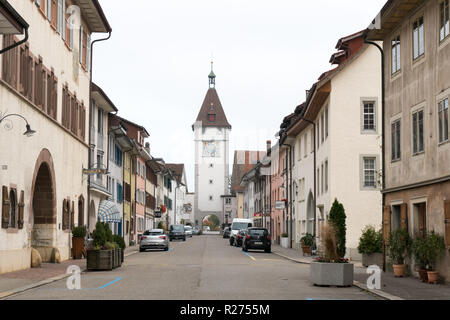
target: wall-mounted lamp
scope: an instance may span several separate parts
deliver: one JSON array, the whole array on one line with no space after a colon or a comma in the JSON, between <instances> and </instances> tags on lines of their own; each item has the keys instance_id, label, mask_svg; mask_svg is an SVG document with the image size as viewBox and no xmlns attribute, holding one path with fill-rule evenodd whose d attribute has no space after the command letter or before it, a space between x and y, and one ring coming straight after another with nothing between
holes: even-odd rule
<instances>
[{"instance_id":1,"label":"wall-mounted lamp","mask_svg":"<svg viewBox=\"0 0 450 320\"><path fill-rule=\"evenodd\" d=\"M22 116L18 114L9 114L1 118L0 119L0 124L7 118L13 116L15 116L23 119L26 123L26 130L23 135L25 135L28 137L34 136L33 135L37 132L33 130L32 131L31 127L26 119Z\"/></svg>"}]
</instances>

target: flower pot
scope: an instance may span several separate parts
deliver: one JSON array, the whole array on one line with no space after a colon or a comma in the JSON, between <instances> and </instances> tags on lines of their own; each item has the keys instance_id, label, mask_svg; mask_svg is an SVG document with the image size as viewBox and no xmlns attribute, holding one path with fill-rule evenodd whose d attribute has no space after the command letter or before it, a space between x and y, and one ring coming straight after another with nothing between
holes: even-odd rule
<instances>
[{"instance_id":1,"label":"flower pot","mask_svg":"<svg viewBox=\"0 0 450 320\"><path fill-rule=\"evenodd\" d=\"M433 284L437 284L438 282L438 272L434 271L428 271L427 273L428 279L428 283Z\"/></svg>"},{"instance_id":2,"label":"flower pot","mask_svg":"<svg viewBox=\"0 0 450 320\"><path fill-rule=\"evenodd\" d=\"M405 266L404 264L400 265L395 265L394 263L393 267L394 271L394 276L397 277L404 277L405 271Z\"/></svg>"},{"instance_id":3,"label":"flower pot","mask_svg":"<svg viewBox=\"0 0 450 320\"><path fill-rule=\"evenodd\" d=\"M368 267L374 265L381 267L383 266L383 257L382 253L374 253L369 255L365 254L362 255L362 264L364 267Z\"/></svg>"},{"instance_id":4,"label":"flower pot","mask_svg":"<svg viewBox=\"0 0 450 320\"><path fill-rule=\"evenodd\" d=\"M72 237L73 258L76 259L82 259L82 255L84 247L84 238Z\"/></svg>"},{"instance_id":5,"label":"flower pot","mask_svg":"<svg viewBox=\"0 0 450 320\"><path fill-rule=\"evenodd\" d=\"M87 253L87 269L90 270L112 270L113 266L113 255L112 250L88 250Z\"/></svg>"},{"instance_id":6,"label":"flower pot","mask_svg":"<svg viewBox=\"0 0 450 320\"><path fill-rule=\"evenodd\" d=\"M425 269L419 269L418 271L420 278L422 282L427 282L428 280L428 271Z\"/></svg>"},{"instance_id":7,"label":"flower pot","mask_svg":"<svg viewBox=\"0 0 450 320\"><path fill-rule=\"evenodd\" d=\"M353 285L354 271L354 265L350 263L329 263L313 262L310 266L310 277L313 284L319 286L332 286L347 287Z\"/></svg>"},{"instance_id":8,"label":"flower pot","mask_svg":"<svg viewBox=\"0 0 450 320\"><path fill-rule=\"evenodd\" d=\"M303 256L308 255L310 256L311 254L311 247L309 246L303 246L302 244L302 248Z\"/></svg>"},{"instance_id":9,"label":"flower pot","mask_svg":"<svg viewBox=\"0 0 450 320\"><path fill-rule=\"evenodd\" d=\"M282 237L281 240L281 247L283 248L287 248L289 247L288 242L289 242L289 238L285 237Z\"/></svg>"}]
</instances>

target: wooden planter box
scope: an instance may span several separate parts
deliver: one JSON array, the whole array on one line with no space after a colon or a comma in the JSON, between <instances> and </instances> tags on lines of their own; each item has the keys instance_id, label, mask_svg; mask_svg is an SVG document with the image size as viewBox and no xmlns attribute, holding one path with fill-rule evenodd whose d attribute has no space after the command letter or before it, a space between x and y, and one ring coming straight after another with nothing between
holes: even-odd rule
<instances>
[{"instance_id":1,"label":"wooden planter box","mask_svg":"<svg viewBox=\"0 0 450 320\"><path fill-rule=\"evenodd\" d=\"M87 269L90 270L112 270L113 266L113 250L88 250L87 253Z\"/></svg>"},{"instance_id":2,"label":"wooden planter box","mask_svg":"<svg viewBox=\"0 0 450 320\"><path fill-rule=\"evenodd\" d=\"M121 267L122 261L121 253L121 249L119 248L120 249L115 249L116 255L116 267Z\"/></svg>"},{"instance_id":3,"label":"wooden planter box","mask_svg":"<svg viewBox=\"0 0 450 320\"><path fill-rule=\"evenodd\" d=\"M124 261L124 249L120 249L121 251L121 263L125 262Z\"/></svg>"},{"instance_id":4,"label":"wooden planter box","mask_svg":"<svg viewBox=\"0 0 450 320\"><path fill-rule=\"evenodd\" d=\"M310 266L310 274L311 280L314 285L323 286L330 286L347 287L353 285L354 271L354 265L349 263L325 263L313 262Z\"/></svg>"},{"instance_id":5,"label":"wooden planter box","mask_svg":"<svg viewBox=\"0 0 450 320\"><path fill-rule=\"evenodd\" d=\"M376 253L369 255L363 254L362 257L362 265L366 267L373 266L371 265L376 265L382 268L383 264L383 257L382 253Z\"/></svg>"},{"instance_id":6,"label":"wooden planter box","mask_svg":"<svg viewBox=\"0 0 450 320\"><path fill-rule=\"evenodd\" d=\"M84 238L72 237L72 244L73 252L72 250L73 258L74 259L82 259L82 257L84 246Z\"/></svg>"}]
</instances>

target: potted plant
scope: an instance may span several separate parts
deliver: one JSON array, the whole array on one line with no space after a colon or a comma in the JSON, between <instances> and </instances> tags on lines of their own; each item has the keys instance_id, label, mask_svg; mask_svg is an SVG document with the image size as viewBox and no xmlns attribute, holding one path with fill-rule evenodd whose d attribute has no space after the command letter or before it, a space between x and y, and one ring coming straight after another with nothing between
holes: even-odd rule
<instances>
[{"instance_id":1,"label":"potted plant","mask_svg":"<svg viewBox=\"0 0 450 320\"><path fill-rule=\"evenodd\" d=\"M287 248L289 247L288 242L288 234L284 232L283 234L282 232L281 239L281 247L283 248Z\"/></svg>"},{"instance_id":2,"label":"potted plant","mask_svg":"<svg viewBox=\"0 0 450 320\"><path fill-rule=\"evenodd\" d=\"M428 283L437 284L438 280L437 264L444 255L446 249L445 242L444 238L440 235L432 231L426 238L426 244L428 255L428 260L430 268L427 272L428 279Z\"/></svg>"},{"instance_id":3,"label":"potted plant","mask_svg":"<svg viewBox=\"0 0 450 320\"><path fill-rule=\"evenodd\" d=\"M358 251L362 256L362 262L363 266L367 267L372 265L376 265L381 267L383 264L383 258L382 251L383 241L382 230L376 231L373 226L366 226L363 231L361 236L359 240Z\"/></svg>"},{"instance_id":4,"label":"potted plant","mask_svg":"<svg viewBox=\"0 0 450 320\"><path fill-rule=\"evenodd\" d=\"M405 229L399 229L392 232L390 235L388 247L389 252L389 256L393 264L394 274L395 277L403 277L405 273L405 259L410 255L411 243L412 241L407 230Z\"/></svg>"},{"instance_id":5,"label":"potted plant","mask_svg":"<svg viewBox=\"0 0 450 320\"><path fill-rule=\"evenodd\" d=\"M323 286L332 286L347 287L353 285L354 269L354 265L344 258L346 249L345 248L346 227L345 222L346 217L344 207L336 199L331 209L329 222L321 227L321 242L323 250L321 257L317 258L310 266L310 273L311 279L314 285Z\"/></svg>"},{"instance_id":6,"label":"potted plant","mask_svg":"<svg viewBox=\"0 0 450 320\"><path fill-rule=\"evenodd\" d=\"M122 236L118 235L114 235L113 237L113 241L119 246L121 253L120 251L121 258L121 262L122 264L124 262L124 258L125 242Z\"/></svg>"},{"instance_id":7,"label":"potted plant","mask_svg":"<svg viewBox=\"0 0 450 320\"><path fill-rule=\"evenodd\" d=\"M412 247L412 251L414 258L415 262L419 268L418 270L419 276L422 282L428 282L428 276L427 274L430 263L428 259L427 235L423 235L425 236L420 236L413 240Z\"/></svg>"},{"instance_id":8,"label":"potted plant","mask_svg":"<svg viewBox=\"0 0 450 320\"><path fill-rule=\"evenodd\" d=\"M86 228L83 226L77 226L79 227L74 227L72 230L72 238L73 258L76 259L82 259L83 252L85 241L85 239L87 232Z\"/></svg>"},{"instance_id":9,"label":"potted plant","mask_svg":"<svg viewBox=\"0 0 450 320\"><path fill-rule=\"evenodd\" d=\"M311 249L314 244L314 239L312 235L308 233L303 237L300 239L303 255L311 255Z\"/></svg>"},{"instance_id":10,"label":"potted plant","mask_svg":"<svg viewBox=\"0 0 450 320\"><path fill-rule=\"evenodd\" d=\"M87 251L87 270L112 270L113 260L113 255L112 250L106 247L107 240L104 223L97 222L95 230L93 232L93 247Z\"/></svg>"}]
</instances>

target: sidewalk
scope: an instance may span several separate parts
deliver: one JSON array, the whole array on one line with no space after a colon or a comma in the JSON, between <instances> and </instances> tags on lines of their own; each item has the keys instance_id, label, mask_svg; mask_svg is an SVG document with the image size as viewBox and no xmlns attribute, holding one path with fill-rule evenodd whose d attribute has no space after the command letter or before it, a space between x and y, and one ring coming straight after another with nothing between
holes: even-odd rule
<instances>
[{"instance_id":1,"label":"sidewalk","mask_svg":"<svg viewBox=\"0 0 450 320\"><path fill-rule=\"evenodd\" d=\"M79 260L68 260L59 264L43 263L41 268L32 268L9 273L1 274L0 277L0 299L5 297L53 282L63 279L69 276L67 273L68 266L72 265L76 265L81 268L82 272L86 271L86 259ZM134 254L139 251L139 246L134 246L125 248L124 257Z\"/></svg>"},{"instance_id":2,"label":"sidewalk","mask_svg":"<svg viewBox=\"0 0 450 320\"><path fill-rule=\"evenodd\" d=\"M366 286L367 279L370 275L366 273L367 268L363 267L360 261L354 261L355 268L354 271L354 285L364 290L366 290L385 299L392 300L450 300L450 285L445 284L434 285L423 283L415 277L395 278L392 272L382 273L381 280L381 290L369 290ZM314 259L314 257L304 257L299 250L283 248L274 244L272 246L272 252L277 255L295 262L305 264L310 264Z\"/></svg>"}]
</instances>

